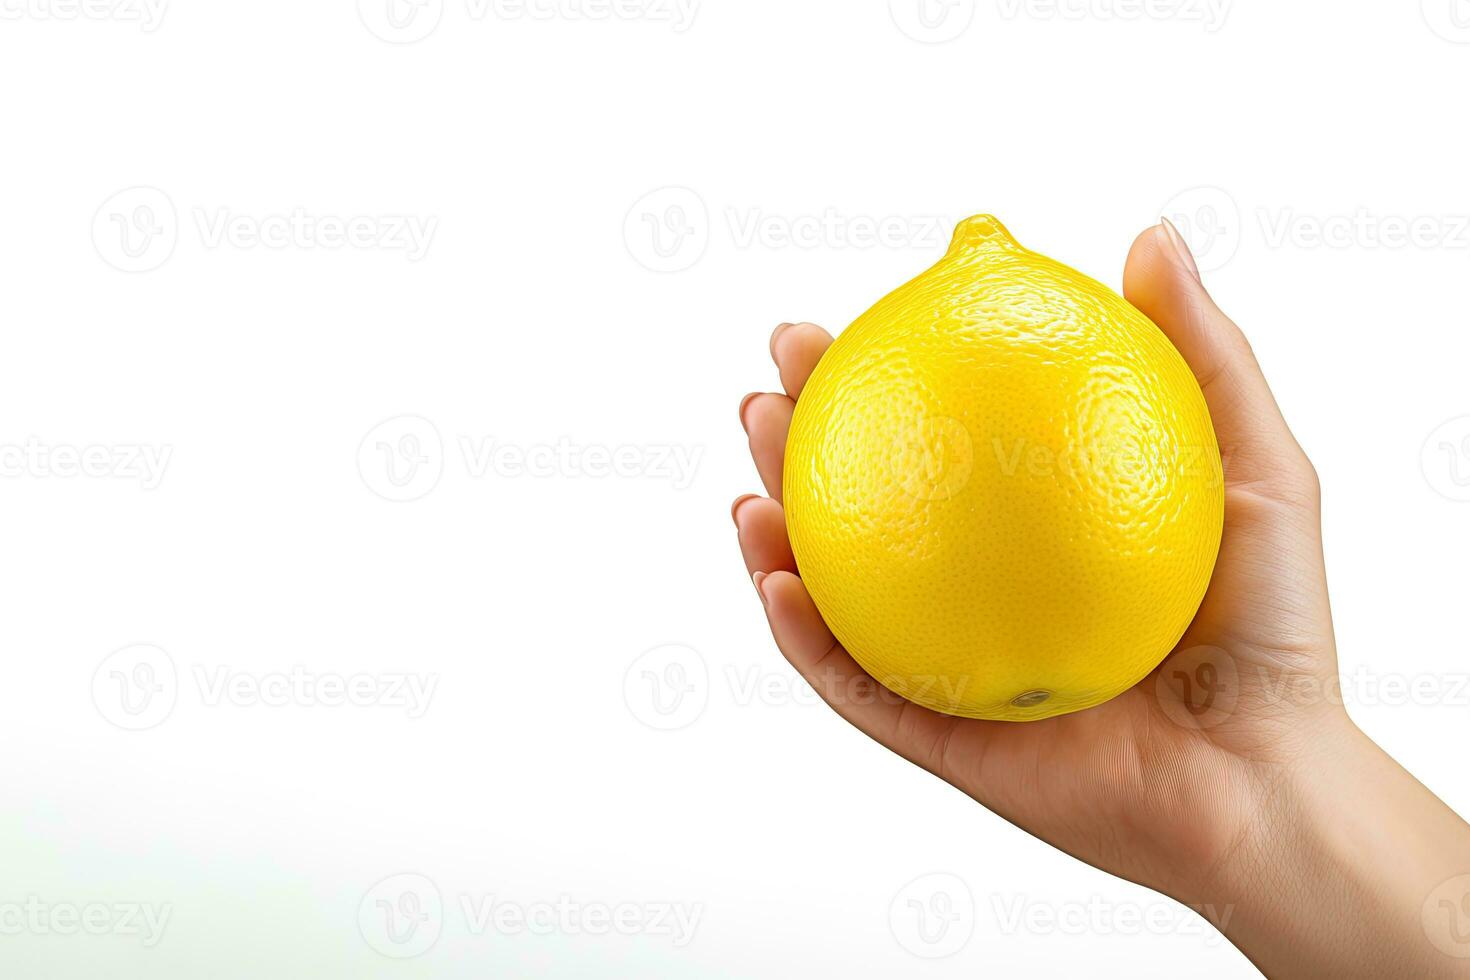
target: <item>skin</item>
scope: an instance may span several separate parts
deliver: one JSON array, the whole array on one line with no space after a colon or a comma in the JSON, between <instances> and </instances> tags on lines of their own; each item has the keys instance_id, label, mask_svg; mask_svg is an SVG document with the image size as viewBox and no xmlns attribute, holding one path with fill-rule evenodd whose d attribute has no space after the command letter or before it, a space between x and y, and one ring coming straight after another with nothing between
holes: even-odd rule
<instances>
[{"instance_id":1,"label":"skin","mask_svg":"<svg viewBox=\"0 0 1470 980\"><path fill-rule=\"evenodd\" d=\"M1319 485L1315 471L1288 429L1242 331L1214 304L1178 231L1166 223L1145 230L1132 245L1124 275L1124 296L1161 327L1193 369L1207 400L1226 464L1225 531L1219 558L1203 605L1174 653L1146 681L1099 707L1034 723L979 721L944 716L900 699L868 677L832 636L797 574L781 507L782 460L796 398L832 337L813 323L782 324L770 339L784 392L748 395L739 411L767 497L744 495L732 507L742 552L781 651L842 718L899 755L941 777L1014 824L1095 867L1160 891L1201 912L1270 977L1470 977L1470 827L1358 730L1342 707L1321 540Z\"/></svg>"}]
</instances>

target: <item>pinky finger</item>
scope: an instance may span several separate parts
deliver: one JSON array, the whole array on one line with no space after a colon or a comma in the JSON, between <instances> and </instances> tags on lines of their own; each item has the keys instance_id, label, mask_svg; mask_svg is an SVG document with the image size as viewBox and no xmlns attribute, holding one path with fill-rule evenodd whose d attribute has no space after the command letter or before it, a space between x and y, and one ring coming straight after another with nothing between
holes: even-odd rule
<instances>
[{"instance_id":1,"label":"pinky finger","mask_svg":"<svg viewBox=\"0 0 1470 980\"><path fill-rule=\"evenodd\" d=\"M881 685L850 656L827 627L800 578L789 572L780 571L759 577L757 587L765 603L773 635L784 656L831 708L865 734L918 765L934 770L938 761L936 753L957 720L908 701Z\"/></svg>"}]
</instances>

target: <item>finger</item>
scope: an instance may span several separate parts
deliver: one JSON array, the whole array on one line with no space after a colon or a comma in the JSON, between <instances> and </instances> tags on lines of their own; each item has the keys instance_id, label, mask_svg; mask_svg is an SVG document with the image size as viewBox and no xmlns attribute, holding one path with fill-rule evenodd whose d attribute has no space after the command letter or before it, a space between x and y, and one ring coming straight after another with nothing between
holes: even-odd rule
<instances>
[{"instance_id":1,"label":"finger","mask_svg":"<svg viewBox=\"0 0 1470 980\"><path fill-rule=\"evenodd\" d=\"M1166 221L1139 234L1130 251L1124 276L1124 296L1157 324L1185 358L1202 387L1227 466L1226 477L1231 484L1249 484L1272 495L1295 500L1315 486L1315 476L1281 414L1247 340L1238 327L1218 308L1204 287L1192 257L1177 230Z\"/></svg>"},{"instance_id":2,"label":"finger","mask_svg":"<svg viewBox=\"0 0 1470 980\"><path fill-rule=\"evenodd\" d=\"M741 422L749 437L750 448L759 474L768 494L779 502L782 498L782 474L786 440L795 404L787 396L768 393L747 395L740 408Z\"/></svg>"},{"instance_id":3,"label":"finger","mask_svg":"<svg viewBox=\"0 0 1470 980\"><path fill-rule=\"evenodd\" d=\"M756 572L795 571L796 567L785 525L783 509L779 503L769 498L747 495L735 501L732 512L738 531L739 542L748 572L752 574Z\"/></svg>"},{"instance_id":4,"label":"finger","mask_svg":"<svg viewBox=\"0 0 1470 980\"><path fill-rule=\"evenodd\" d=\"M793 399L797 398L820 358L833 341L832 336L816 324L805 323L783 324L776 329L771 338L771 354L779 370L783 386L788 396Z\"/></svg>"},{"instance_id":5,"label":"finger","mask_svg":"<svg viewBox=\"0 0 1470 980\"><path fill-rule=\"evenodd\" d=\"M943 776L943 756L951 735L963 720L935 712L904 699L885 688L858 665L830 632L800 578L785 571L757 577L757 588L763 598L774 637L784 656L834 711L870 737L913 762Z\"/></svg>"}]
</instances>

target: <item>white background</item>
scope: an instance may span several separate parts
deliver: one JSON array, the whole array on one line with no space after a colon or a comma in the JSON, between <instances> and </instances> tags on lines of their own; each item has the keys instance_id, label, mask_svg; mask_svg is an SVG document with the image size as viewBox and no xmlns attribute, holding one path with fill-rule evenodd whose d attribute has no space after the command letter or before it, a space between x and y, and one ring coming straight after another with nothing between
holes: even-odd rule
<instances>
[{"instance_id":1,"label":"white background","mask_svg":"<svg viewBox=\"0 0 1470 980\"><path fill-rule=\"evenodd\" d=\"M1327 555L1348 697L1358 722L1460 812L1470 812L1462 749L1468 726L1464 553L1470 544L1470 318L1464 96L1470 73L1470 10L1463 0L1395 4L1197 0L949 1L825 0L620 0L617 7L431 0L391 22L385 0L250 3L0 0L1 169L0 574L6 629L0 704L0 971L9 977L980 976L1252 977L1250 965L1192 912L1061 856L848 729L798 685L771 643L726 512L735 494L758 487L734 410L743 393L776 385L765 344L776 322L811 318L835 330L938 257L954 219L991 210L1025 243L1117 285L1134 234L1167 211L1195 245L1219 301L1245 328L1325 487ZM467 916L487 899L534 916L549 903L624 916L630 936L564 926L518 933ZM948 932L918 934L911 901L950 914ZM691 938L658 918L660 906L698 916ZM1426 682L1427 696L1384 695L1382 678ZM393 689L408 675L433 687L425 705ZM332 683L369 685L353 702L332 704Z\"/></svg>"}]
</instances>

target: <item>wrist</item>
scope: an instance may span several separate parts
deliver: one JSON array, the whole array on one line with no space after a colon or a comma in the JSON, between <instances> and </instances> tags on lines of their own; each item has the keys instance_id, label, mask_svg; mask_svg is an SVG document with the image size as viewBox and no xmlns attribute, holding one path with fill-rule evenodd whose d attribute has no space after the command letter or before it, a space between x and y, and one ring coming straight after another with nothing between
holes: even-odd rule
<instances>
[{"instance_id":1,"label":"wrist","mask_svg":"<svg viewBox=\"0 0 1470 980\"><path fill-rule=\"evenodd\" d=\"M1316 723L1291 761L1252 772L1254 788L1237 838L1189 890L1188 904L1213 911L1215 924L1269 976L1393 977L1470 975L1470 960L1447 953L1431 934L1425 910L1433 895L1456 875L1470 874L1470 828L1379 748L1340 711ZM1470 937L1466 937L1461 955L1470 955Z\"/></svg>"}]
</instances>

